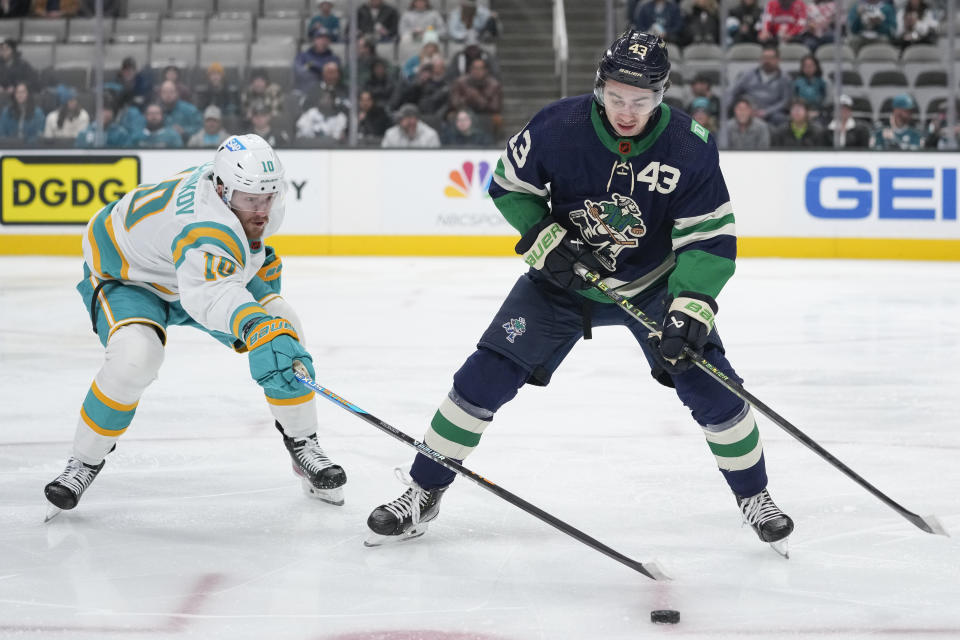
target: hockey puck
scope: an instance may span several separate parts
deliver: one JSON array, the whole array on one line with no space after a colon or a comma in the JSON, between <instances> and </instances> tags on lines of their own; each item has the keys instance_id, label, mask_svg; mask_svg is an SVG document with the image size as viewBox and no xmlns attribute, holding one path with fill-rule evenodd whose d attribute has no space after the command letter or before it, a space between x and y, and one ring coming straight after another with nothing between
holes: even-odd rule
<instances>
[{"instance_id":1,"label":"hockey puck","mask_svg":"<svg viewBox=\"0 0 960 640\"><path fill-rule=\"evenodd\" d=\"M652 610L650 616L651 622L659 624L677 624L680 619L680 613L676 610Z\"/></svg>"}]
</instances>

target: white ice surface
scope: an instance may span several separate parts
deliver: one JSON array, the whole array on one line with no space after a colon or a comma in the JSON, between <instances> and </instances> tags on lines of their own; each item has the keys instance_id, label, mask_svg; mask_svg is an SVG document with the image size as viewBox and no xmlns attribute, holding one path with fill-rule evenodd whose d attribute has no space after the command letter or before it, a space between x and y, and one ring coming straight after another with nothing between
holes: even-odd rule
<instances>
[{"instance_id":1,"label":"white ice surface","mask_svg":"<svg viewBox=\"0 0 960 640\"><path fill-rule=\"evenodd\" d=\"M960 539L924 534L771 423L761 418L772 495L796 520L789 561L778 557L739 522L737 510L697 426L671 392L652 381L630 336L621 328L597 329L593 341L578 345L547 389L527 387L501 411L467 466L630 557L659 560L675 580L655 583L553 529L464 479L457 480L428 536L400 546L372 549L363 546L369 509L401 493L391 468L409 465L413 451L329 402L320 401L321 444L347 470L346 505L337 508L304 497L245 360L196 330L172 328L164 368L140 404L136 420L77 509L45 525L42 486L63 469L80 404L103 355L74 288L80 265L72 259L2 258L0 270L0 638L190 638L350 640L465 640L689 638L960 638ZM936 513L955 535L960 535L960 382L960 263L744 260L722 296L719 325L733 363L751 391L899 503L920 514ZM457 370L522 268L515 259L287 259L283 289L304 320L320 383L419 440ZM683 617L675 627L651 625L649 611L676 608Z\"/></svg>"}]
</instances>

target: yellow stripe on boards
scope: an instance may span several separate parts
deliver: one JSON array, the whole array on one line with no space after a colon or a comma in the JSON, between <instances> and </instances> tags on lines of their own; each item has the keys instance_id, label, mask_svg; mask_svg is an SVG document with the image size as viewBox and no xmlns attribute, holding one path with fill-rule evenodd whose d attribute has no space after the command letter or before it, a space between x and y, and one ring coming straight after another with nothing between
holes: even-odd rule
<instances>
[{"instance_id":1,"label":"yellow stripe on boards","mask_svg":"<svg viewBox=\"0 0 960 640\"><path fill-rule=\"evenodd\" d=\"M138 406L138 402L130 404L123 404L111 399L105 395L94 380L91 386L91 390L96 398L102 403L112 409L119 411L132 411Z\"/></svg>"},{"instance_id":2,"label":"yellow stripe on boards","mask_svg":"<svg viewBox=\"0 0 960 640\"><path fill-rule=\"evenodd\" d=\"M270 238L270 244L285 255L320 256L516 256L513 250L517 236L379 236L279 235ZM739 237L738 242L738 257L877 259L940 261L960 261L960 239L832 238ZM82 257L82 248L79 235L2 233L0 237L0 255L58 255Z\"/></svg>"}]
</instances>

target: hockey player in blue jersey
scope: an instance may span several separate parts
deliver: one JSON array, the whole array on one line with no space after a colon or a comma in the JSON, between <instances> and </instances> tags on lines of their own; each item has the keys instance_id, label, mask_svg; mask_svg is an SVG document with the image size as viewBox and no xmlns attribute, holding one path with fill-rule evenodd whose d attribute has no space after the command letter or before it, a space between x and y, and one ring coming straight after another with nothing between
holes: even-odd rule
<instances>
[{"instance_id":1,"label":"hockey player in blue jersey","mask_svg":"<svg viewBox=\"0 0 960 640\"><path fill-rule=\"evenodd\" d=\"M281 260L263 240L278 229L284 217L284 169L274 150L258 135L231 136L218 148L213 161L185 170L158 183L141 185L102 209L90 221L83 239L84 275L78 288L106 355L103 365L96 375L79 412L72 451L65 470L44 488L50 507L48 518L75 506L105 464L105 458L133 420L140 398L162 365L168 325L193 326L241 353L247 353L251 376L260 385L304 489L313 497L335 504L343 504L342 487L347 478L342 468L331 461L318 444L315 395L295 381L290 367L296 358L312 370L311 357L302 344L302 326L291 305L280 296Z\"/></svg>"},{"instance_id":2,"label":"hockey player in blue jersey","mask_svg":"<svg viewBox=\"0 0 960 640\"><path fill-rule=\"evenodd\" d=\"M738 382L713 323L717 296L734 271L736 242L733 211L718 161L715 139L688 115L661 103L671 69L664 42L656 36L631 30L620 36L600 58L594 93L560 100L544 108L508 142L488 191L501 213L522 236L515 249L532 268L518 280L466 362L454 375L452 388L431 421L423 442L446 457L461 461L476 447L497 410L527 384L544 385L578 340L590 337L591 326L624 325L634 334L655 379L674 390L700 427L745 520L763 540L783 552L794 523L769 497L761 439L750 407L682 357L687 344ZM423 535L455 473L419 453L410 468L411 485L400 497L373 510L368 519L370 546ZM662 337L652 336L574 272L578 263L603 277L605 283L654 318L662 319Z\"/></svg>"}]
</instances>

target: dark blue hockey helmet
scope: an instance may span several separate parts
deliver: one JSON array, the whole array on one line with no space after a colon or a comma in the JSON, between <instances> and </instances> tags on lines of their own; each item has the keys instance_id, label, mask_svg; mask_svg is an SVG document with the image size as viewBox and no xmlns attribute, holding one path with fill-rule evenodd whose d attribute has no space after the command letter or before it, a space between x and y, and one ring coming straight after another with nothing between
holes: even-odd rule
<instances>
[{"instance_id":1,"label":"dark blue hockey helmet","mask_svg":"<svg viewBox=\"0 0 960 640\"><path fill-rule=\"evenodd\" d=\"M665 42L659 36L630 28L618 37L604 53L600 59L595 81L594 96L599 105L603 106L603 88L608 80L614 80L628 85L651 90L658 94L660 100L669 83L670 62Z\"/></svg>"}]
</instances>

